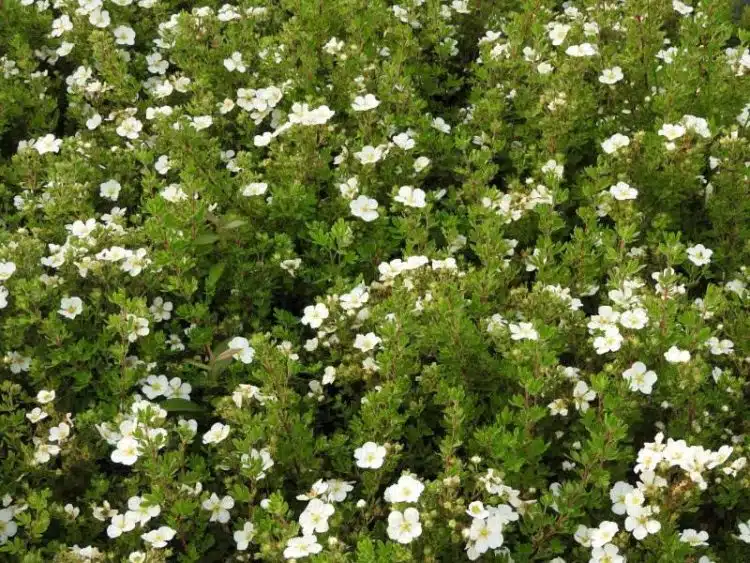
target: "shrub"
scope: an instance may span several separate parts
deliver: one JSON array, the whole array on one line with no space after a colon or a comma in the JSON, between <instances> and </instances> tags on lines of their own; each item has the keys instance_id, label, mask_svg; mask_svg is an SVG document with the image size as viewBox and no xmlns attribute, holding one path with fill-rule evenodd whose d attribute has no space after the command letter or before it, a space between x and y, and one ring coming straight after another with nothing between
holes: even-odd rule
<instances>
[{"instance_id":1,"label":"shrub","mask_svg":"<svg viewBox=\"0 0 750 563\"><path fill-rule=\"evenodd\" d=\"M676 562L747 561L750 557L750 409L748 405L750 282L750 34L742 7L730 0L679 1L407 0L398 5L378 0L282 0L200 5L174 0L3 0L0 68L0 358L0 555L7 561L177 561L450 562L475 559L526 562Z\"/></svg>"}]
</instances>

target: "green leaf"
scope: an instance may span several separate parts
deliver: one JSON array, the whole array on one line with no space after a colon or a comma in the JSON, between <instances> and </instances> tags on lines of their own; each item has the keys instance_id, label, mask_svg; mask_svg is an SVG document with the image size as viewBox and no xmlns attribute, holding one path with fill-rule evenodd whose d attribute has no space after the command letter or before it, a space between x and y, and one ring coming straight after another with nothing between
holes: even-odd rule
<instances>
[{"instance_id":1,"label":"green leaf","mask_svg":"<svg viewBox=\"0 0 750 563\"><path fill-rule=\"evenodd\" d=\"M197 404L188 400L179 398L171 398L161 403L161 407L172 413L199 413L204 412L204 408Z\"/></svg>"}]
</instances>

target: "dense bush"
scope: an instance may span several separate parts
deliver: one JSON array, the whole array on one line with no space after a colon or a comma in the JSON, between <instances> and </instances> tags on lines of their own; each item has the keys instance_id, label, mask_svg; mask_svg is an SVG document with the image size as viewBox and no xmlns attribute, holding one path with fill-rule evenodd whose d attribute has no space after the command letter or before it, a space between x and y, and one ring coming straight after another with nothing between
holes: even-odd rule
<instances>
[{"instance_id":1,"label":"dense bush","mask_svg":"<svg viewBox=\"0 0 750 563\"><path fill-rule=\"evenodd\" d=\"M525 562L736 562L750 560L750 320L750 18L734 0L671 1L437 0L240 0L238 5L162 0L2 0L0 6L0 530L1 561L177 561L452 562L472 559Z\"/></svg>"}]
</instances>

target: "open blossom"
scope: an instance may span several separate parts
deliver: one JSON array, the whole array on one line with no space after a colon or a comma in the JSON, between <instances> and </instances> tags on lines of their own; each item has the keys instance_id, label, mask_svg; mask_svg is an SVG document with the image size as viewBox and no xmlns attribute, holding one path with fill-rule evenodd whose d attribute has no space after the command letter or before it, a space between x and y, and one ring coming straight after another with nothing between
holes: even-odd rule
<instances>
[{"instance_id":1,"label":"open blossom","mask_svg":"<svg viewBox=\"0 0 750 563\"><path fill-rule=\"evenodd\" d=\"M626 136L619 133L616 133L601 143L602 148L606 154L613 154L620 150L620 149L628 147L630 143L630 139Z\"/></svg>"},{"instance_id":2,"label":"open blossom","mask_svg":"<svg viewBox=\"0 0 750 563\"><path fill-rule=\"evenodd\" d=\"M370 351L377 347L381 343L381 339L372 332L365 334L357 334L354 343L354 347L365 353Z\"/></svg>"},{"instance_id":3,"label":"open blossom","mask_svg":"<svg viewBox=\"0 0 750 563\"><path fill-rule=\"evenodd\" d=\"M386 448L373 442L367 442L355 450L354 455L356 461L356 465L361 468L376 469L380 468L383 464L386 454Z\"/></svg>"},{"instance_id":4,"label":"open blossom","mask_svg":"<svg viewBox=\"0 0 750 563\"><path fill-rule=\"evenodd\" d=\"M314 329L319 328L329 316L329 309L323 304L318 302L318 304L305 307L303 316L301 320L301 324L307 325Z\"/></svg>"},{"instance_id":5,"label":"open blossom","mask_svg":"<svg viewBox=\"0 0 750 563\"><path fill-rule=\"evenodd\" d=\"M133 29L127 26L121 26L123 25L117 27L113 30L113 34L115 38L115 42L119 45L125 45L130 46L134 45L135 41L135 33Z\"/></svg>"},{"instance_id":6,"label":"open blossom","mask_svg":"<svg viewBox=\"0 0 750 563\"><path fill-rule=\"evenodd\" d=\"M8 280L13 274L16 270L16 264L12 262L8 261L0 261L0 283Z\"/></svg>"},{"instance_id":7,"label":"open blossom","mask_svg":"<svg viewBox=\"0 0 750 563\"><path fill-rule=\"evenodd\" d=\"M78 297L66 297L61 300L60 305L59 314L69 319L74 319L83 311L83 301Z\"/></svg>"},{"instance_id":8,"label":"open blossom","mask_svg":"<svg viewBox=\"0 0 750 563\"><path fill-rule=\"evenodd\" d=\"M579 58L582 57L588 57L596 55L598 52L597 46L590 43L581 43L583 44L569 46L566 50L565 53L570 56Z\"/></svg>"},{"instance_id":9,"label":"open blossom","mask_svg":"<svg viewBox=\"0 0 750 563\"><path fill-rule=\"evenodd\" d=\"M399 479L397 483L386 488L384 495L385 500L390 503L416 503L425 487L423 483L410 475L402 475Z\"/></svg>"},{"instance_id":10,"label":"open blossom","mask_svg":"<svg viewBox=\"0 0 750 563\"><path fill-rule=\"evenodd\" d=\"M380 105L380 101L372 94L367 94L363 96L357 96L354 100L351 106L354 111L361 112L370 110L374 109Z\"/></svg>"},{"instance_id":11,"label":"open blossom","mask_svg":"<svg viewBox=\"0 0 750 563\"><path fill-rule=\"evenodd\" d=\"M335 510L333 505L322 501L318 498L312 498L309 502L305 509L299 517L299 521L303 535L311 535L315 533L324 533L329 530L328 519L334 514Z\"/></svg>"},{"instance_id":12,"label":"open blossom","mask_svg":"<svg viewBox=\"0 0 750 563\"><path fill-rule=\"evenodd\" d=\"M419 513L416 509L410 507L402 512L395 510L389 514L387 532L389 538L403 544L408 544L421 535L422 531L422 527L420 522Z\"/></svg>"},{"instance_id":13,"label":"open blossom","mask_svg":"<svg viewBox=\"0 0 750 563\"><path fill-rule=\"evenodd\" d=\"M611 85L615 84L623 79L624 75L621 68L619 66L615 66L615 67L604 69L598 79L600 83L604 84Z\"/></svg>"},{"instance_id":14,"label":"open blossom","mask_svg":"<svg viewBox=\"0 0 750 563\"><path fill-rule=\"evenodd\" d=\"M671 346L668 351L664 353L664 356L667 361L671 363L685 363L690 361L691 357L690 352L686 350L682 350L675 346Z\"/></svg>"},{"instance_id":15,"label":"open blossom","mask_svg":"<svg viewBox=\"0 0 750 563\"><path fill-rule=\"evenodd\" d=\"M686 129L683 125L677 124L665 124L659 129L658 134L664 137L669 141L673 141L685 135Z\"/></svg>"},{"instance_id":16,"label":"open blossom","mask_svg":"<svg viewBox=\"0 0 750 563\"><path fill-rule=\"evenodd\" d=\"M426 195L424 191L418 188L415 188L411 186L400 186L397 197L394 197L394 200L408 207L423 208L426 206Z\"/></svg>"},{"instance_id":17,"label":"open blossom","mask_svg":"<svg viewBox=\"0 0 750 563\"><path fill-rule=\"evenodd\" d=\"M597 354L604 354L608 352L613 352L619 350L623 342L623 338L616 325L605 328L604 335L596 337L593 343L596 350Z\"/></svg>"},{"instance_id":18,"label":"open blossom","mask_svg":"<svg viewBox=\"0 0 750 563\"><path fill-rule=\"evenodd\" d=\"M617 523L610 521L604 521L596 528L592 529L590 534L591 540L591 545L593 548L602 547L610 542L614 537L618 531L618 527Z\"/></svg>"},{"instance_id":19,"label":"open blossom","mask_svg":"<svg viewBox=\"0 0 750 563\"><path fill-rule=\"evenodd\" d=\"M509 328L512 340L538 340L539 336L538 332L533 327L532 323L524 322L516 324L510 324Z\"/></svg>"},{"instance_id":20,"label":"open blossom","mask_svg":"<svg viewBox=\"0 0 750 563\"><path fill-rule=\"evenodd\" d=\"M166 547L168 543L173 539L177 531L167 526L162 526L157 529L148 532L141 535L142 539L153 548L161 548Z\"/></svg>"},{"instance_id":21,"label":"open blossom","mask_svg":"<svg viewBox=\"0 0 750 563\"><path fill-rule=\"evenodd\" d=\"M589 389L588 385L583 381L578 381L574 387L573 392L573 398L576 409L585 413L589 407L589 403L596 399L596 391Z\"/></svg>"},{"instance_id":22,"label":"open blossom","mask_svg":"<svg viewBox=\"0 0 750 563\"><path fill-rule=\"evenodd\" d=\"M253 182L244 186L242 190L242 195L246 197L257 196L265 194L268 188L268 184L264 182Z\"/></svg>"},{"instance_id":23,"label":"open blossom","mask_svg":"<svg viewBox=\"0 0 750 563\"><path fill-rule=\"evenodd\" d=\"M629 382L631 391L639 391L645 394L650 394L654 384L657 380L657 376L655 372L647 369L646 365L642 362L636 362L623 373L623 377Z\"/></svg>"},{"instance_id":24,"label":"open blossom","mask_svg":"<svg viewBox=\"0 0 750 563\"><path fill-rule=\"evenodd\" d=\"M360 195L354 200L350 202L350 208L352 215L361 219L366 222L371 222L378 218L379 214L377 210L378 209L378 205L377 201L364 195Z\"/></svg>"},{"instance_id":25,"label":"open blossom","mask_svg":"<svg viewBox=\"0 0 750 563\"><path fill-rule=\"evenodd\" d=\"M233 337L228 343L228 349L232 351L232 358L239 360L245 364L251 364L254 358L255 351L246 338L242 337Z\"/></svg>"},{"instance_id":26,"label":"open blossom","mask_svg":"<svg viewBox=\"0 0 750 563\"><path fill-rule=\"evenodd\" d=\"M120 463L124 465L132 465L137 461L140 454L139 444L137 440L131 436L124 436L117 443L116 449L111 454L111 459L116 463Z\"/></svg>"},{"instance_id":27,"label":"open blossom","mask_svg":"<svg viewBox=\"0 0 750 563\"><path fill-rule=\"evenodd\" d=\"M143 127L141 122L137 119L133 117L125 118L116 129L117 134L128 139L133 140L138 138Z\"/></svg>"},{"instance_id":28,"label":"open blossom","mask_svg":"<svg viewBox=\"0 0 750 563\"><path fill-rule=\"evenodd\" d=\"M171 184L162 190L160 194L164 199L172 203L176 203L182 201L187 200L188 198L187 194L184 192L179 184Z\"/></svg>"},{"instance_id":29,"label":"open blossom","mask_svg":"<svg viewBox=\"0 0 750 563\"><path fill-rule=\"evenodd\" d=\"M699 532L694 529L686 529L681 532L679 539L681 542L686 543L694 547L705 546L709 545L707 541L709 537L708 533L704 531Z\"/></svg>"},{"instance_id":30,"label":"open blossom","mask_svg":"<svg viewBox=\"0 0 750 563\"><path fill-rule=\"evenodd\" d=\"M120 183L116 180L112 179L100 184L100 194L103 198L108 199L112 201L117 201L121 187Z\"/></svg>"},{"instance_id":31,"label":"open blossom","mask_svg":"<svg viewBox=\"0 0 750 563\"><path fill-rule=\"evenodd\" d=\"M619 201L633 200L637 198L638 193L637 189L633 188L628 184L622 181L610 187L609 192L613 198Z\"/></svg>"},{"instance_id":32,"label":"open blossom","mask_svg":"<svg viewBox=\"0 0 750 563\"><path fill-rule=\"evenodd\" d=\"M62 139L58 139L52 134L48 134L42 137L41 137L35 141L33 146L36 151L41 155L52 152L54 153L58 153L62 144Z\"/></svg>"},{"instance_id":33,"label":"open blossom","mask_svg":"<svg viewBox=\"0 0 750 563\"><path fill-rule=\"evenodd\" d=\"M202 440L204 444L218 444L227 438L230 432L230 426L217 422L212 425L212 426L203 436Z\"/></svg>"},{"instance_id":34,"label":"open blossom","mask_svg":"<svg viewBox=\"0 0 750 563\"><path fill-rule=\"evenodd\" d=\"M233 538L237 545L237 550L242 551L246 550L253 539L255 535L255 526L250 522L245 522L242 529L236 530L233 534Z\"/></svg>"},{"instance_id":35,"label":"open blossom","mask_svg":"<svg viewBox=\"0 0 750 563\"><path fill-rule=\"evenodd\" d=\"M710 263L713 252L712 250L707 248L701 244L696 245L688 248L687 251L688 259L697 266L703 266Z\"/></svg>"},{"instance_id":36,"label":"open blossom","mask_svg":"<svg viewBox=\"0 0 750 563\"><path fill-rule=\"evenodd\" d=\"M318 543L315 535L305 535L289 539L283 554L286 559L299 559L322 552L322 546Z\"/></svg>"},{"instance_id":37,"label":"open blossom","mask_svg":"<svg viewBox=\"0 0 750 563\"><path fill-rule=\"evenodd\" d=\"M363 165L375 164L383 158L385 150L382 146L375 147L370 145L366 145L358 152L354 153L354 157Z\"/></svg>"},{"instance_id":38,"label":"open blossom","mask_svg":"<svg viewBox=\"0 0 750 563\"><path fill-rule=\"evenodd\" d=\"M234 506L235 502L233 498L227 495L220 499L216 493L212 493L210 497L202 502L202 507L206 510L211 512L210 521L217 521L221 523L227 523L230 518L230 511Z\"/></svg>"}]
</instances>

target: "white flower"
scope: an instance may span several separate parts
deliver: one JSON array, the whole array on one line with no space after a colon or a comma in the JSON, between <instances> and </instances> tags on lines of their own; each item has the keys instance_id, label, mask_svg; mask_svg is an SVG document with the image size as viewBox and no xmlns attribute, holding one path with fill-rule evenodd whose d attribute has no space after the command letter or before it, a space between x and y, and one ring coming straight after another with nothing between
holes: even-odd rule
<instances>
[{"instance_id":1,"label":"white flower","mask_svg":"<svg viewBox=\"0 0 750 563\"><path fill-rule=\"evenodd\" d=\"M234 51L229 58L224 59L223 64L226 69L231 72L236 71L243 74L246 70L246 66L242 58L242 53Z\"/></svg>"},{"instance_id":2,"label":"white flower","mask_svg":"<svg viewBox=\"0 0 750 563\"><path fill-rule=\"evenodd\" d=\"M422 527L419 518L419 512L413 508L407 508L403 513L399 511L393 511L389 514L387 532L389 538L403 544L408 544L422 534Z\"/></svg>"},{"instance_id":3,"label":"white flower","mask_svg":"<svg viewBox=\"0 0 750 563\"><path fill-rule=\"evenodd\" d=\"M691 357L690 352L686 350L680 350L677 346L672 345L668 351L664 353L664 356L667 361L671 363L685 363L690 361Z\"/></svg>"},{"instance_id":4,"label":"white flower","mask_svg":"<svg viewBox=\"0 0 750 563\"><path fill-rule=\"evenodd\" d=\"M617 481L610 491L610 498L613 504L612 506L612 510L615 514L620 515L626 514L627 510L625 503L627 495L633 491L634 487L628 483L623 481Z\"/></svg>"},{"instance_id":5,"label":"white flower","mask_svg":"<svg viewBox=\"0 0 750 563\"><path fill-rule=\"evenodd\" d=\"M644 539L647 535L657 533L661 528L661 523L652 518L653 510L651 507L639 507L635 509L628 510L628 515L625 521L625 529L632 533L633 537L638 540Z\"/></svg>"},{"instance_id":6,"label":"white flower","mask_svg":"<svg viewBox=\"0 0 750 563\"><path fill-rule=\"evenodd\" d=\"M600 83L612 85L618 82L624 78L624 75L620 66L615 66L615 67L604 69L598 79Z\"/></svg>"},{"instance_id":7,"label":"white flower","mask_svg":"<svg viewBox=\"0 0 750 563\"><path fill-rule=\"evenodd\" d=\"M139 445L136 439L131 436L125 436L118 440L116 448L111 454L111 458L114 462L129 466L134 464L138 460L139 454Z\"/></svg>"},{"instance_id":8,"label":"white flower","mask_svg":"<svg viewBox=\"0 0 750 563\"><path fill-rule=\"evenodd\" d=\"M449 134L451 130L451 126L441 117L437 117L432 120L431 126L435 129L445 134Z\"/></svg>"},{"instance_id":9,"label":"white flower","mask_svg":"<svg viewBox=\"0 0 750 563\"><path fill-rule=\"evenodd\" d=\"M549 25L548 35L553 45L557 46L561 45L564 41L570 29L569 25L558 23L553 23Z\"/></svg>"},{"instance_id":10,"label":"white flower","mask_svg":"<svg viewBox=\"0 0 750 563\"><path fill-rule=\"evenodd\" d=\"M243 337L233 337L228 343L228 349L233 351L231 357L240 361L245 364L249 364L253 362L255 351L253 347L252 347L247 339Z\"/></svg>"},{"instance_id":11,"label":"white flower","mask_svg":"<svg viewBox=\"0 0 750 563\"><path fill-rule=\"evenodd\" d=\"M30 422L35 423L40 421L48 417L49 415L39 407L36 407L26 414L26 417Z\"/></svg>"},{"instance_id":12,"label":"white flower","mask_svg":"<svg viewBox=\"0 0 750 563\"><path fill-rule=\"evenodd\" d=\"M161 513L161 509L160 505L150 503L140 496L133 496L128 499L128 512L125 514L132 517L142 526L148 523L151 519L156 517Z\"/></svg>"},{"instance_id":13,"label":"white flower","mask_svg":"<svg viewBox=\"0 0 750 563\"><path fill-rule=\"evenodd\" d=\"M162 526L157 529L151 531L147 533L142 534L141 538L153 548L161 548L166 547L167 543L173 539L176 534L175 530L167 526Z\"/></svg>"},{"instance_id":14,"label":"white flower","mask_svg":"<svg viewBox=\"0 0 750 563\"><path fill-rule=\"evenodd\" d=\"M33 148L41 155L51 152L58 153L62 144L62 139L58 139L52 134L48 134L42 137L41 137L34 142Z\"/></svg>"},{"instance_id":15,"label":"white flower","mask_svg":"<svg viewBox=\"0 0 750 563\"><path fill-rule=\"evenodd\" d=\"M356 461L356 465L361 468L376 469L380 468L383 464L386 454L386 450L384 446L379 445L374 442L367 442L355 450L354 455Z\"/></svg>"},{"instance_id":16,"label":"white flower","mask_svg":"<svg viewBox=\"0 0 750 563\"><path fill-rule=\"evenodd\" d=\"M354 157L362 164L365 165L374 164L381 160L384 155L384 148L381 146L374 147L370 145L366 145L358 152L354 153Z\"/></svg>"},{"instance_id":17,"label":"white flower","mask_svg":"<svg viewBox=\"0 0 750 563\"><path fill-rule=\"evenodd\" d=\"M597 354L604 354L608 352L616 351L620 349L623 339L621 334L616 326L610 326L605 329L603 336L595 337L593 344L596 350Z\"/></svg>"},{"instance_id":18,"label":"white flower","mask_svg":"<svg viewBox=\"0 0 750 563\"><path fill-rule=\"evenodd\" d=\"M113 34L115 38L115 43L119 45L126 45L130 46L134 45L135 41L135 33L133 29L127 26L118 26L113 30Z\"/></svg>"},{"instance_id":19,"label":"white flower","mask_svg":"<svg viewBox=\"0 0 750 563\"><path fill-rule=\"evenodd\" d=\"M599 547L594 547L591 554L592 556L589 562L600 563L624 563L626 558L618 554L619 548L613 544L608 543Z\"/></svg>"},{"instance_id":20,"label":"white flower","mask_svg":"<svg viewBox=\"0 0 750 563\"><path fill-rule=\"evenodd\" d=\"M318 329L329 316L329 309L323 304L318 302L318 304L305 307L303 316L301 320L302 324L310 326L309 328Z\"/></svg>"},{"instance_id":21,"label":"white flower","mask_svg":"<svg viewBox=\"0 0 750 563\"><path fill-rule=\"evenodd\" d=\"M328 519L334 514L335 510L332 504L326 503L318 498L312 498L299 518L299 523L302 529L302 534L306 536L316 533L324 533L329 530Z\"/></svg>"},{"instance_id":22,"label":"white flower","mask_svg":"<svg viewBox=\"0 0 750 563\"><path fill-rule=\"evenodd\" d=\"M120 183L113 179L112 179L100 184L100 196L106 199L113 201L117 201L121 187Z\"/></svg>"},{"instance_id":23,"label":"white flower","mask_svg":"<svg viewBox=\"0 0 750 563\"><path fill-rule=\"evenodd\" d=\"M231 429L229 425L225 425L216 421L212 426L202 437L203 444L218 444L228 437Z\"/></svg>"},{"instance_id":24,"label":"white flower","mask_svg":"<svg viewBox=\"0 0 750 563\"><path fill-rule=\"evenodd\" d=\"M415 188L411 186L400 186L397 197L394 197L394 201L401 203L406 206L417 208L424 208L426 205L426 195L424 191L418 188Z\"/></svg>"},{"instance_id":25,"label":"white flower","mask_svg":"<svg viewBox=\"0 0 750 563\"><path fill-rule=\"evenodd\" d=\"M237 550L242 551L246 550L253 539L255 534L255 529L254 525L250 522L246 522L241 530L236 530L233 535L233 538L237 545Z\"/></svg>"},{"instance_id":26,"label":"white flower","mask_svg":"<svg viewBox=\"0 0 750 563\"><path fill-rule=\"evenodd\" d=\"M746 523L740 522L738 526L739 530L739 534L738 539L746 543L750 544L750 521L749 519Z\"/></svg>"},{"instance_id":27,"label":"white flower","mask_svg":"<svg viewBox=\"0 0 750 563\"><path fill-rule=\"evenodd\" d=\"M655 372L647 369L646 365L642 362L636 362L629 368L623 372L623 377L629 382L631 391L639 391L645 394L651 394L654 383L655 384L658 378Z\"/></svg>"},{"instance_id":28,"label":"white flower","mask_svg":"<svg viewBox=\"0 0 750 563\"><path fill-rule=\"evenodd\" d=\"M517 324L510 324L509 328L512 340L538 340L539 336L538 332L533 327L532 323L524 322Z\"/></svg>"},{"instance_id":29,"label":"white flower","mask_svg":"<svg viewBox=\"0 0 750 563\"><path fill-rule=\"evenodd\" d=\"M69 437L70 433L70 427L66 422L61 422L59 425L51 427L49 431L49 441L62 443Z\"/></svg>"},{"instance_id":30,"label":"white flower","mask_svg":"<svg viewBox=\"0 0 750 563\"><path fill-rule=\"evenodd\" d=\"M330 55L335 55L342 51L345 45L344 41L339 40L335 37L331 37L327 43L323 46L323 50Z\"/></svg>"},{"instance_id":31,"label":"white flower","mask_svg":"<svg viewBox=\"0 0 750 563\"><path fill-rule=\"evenodd\" d=\"M593 548L602 547L606 544L608 544L618 531L618 527L617 523L610 521L604 521L600 523L599 527L592 529L590 533L591 545Z\"/></svg>"},{"instance_id":32,"label":"white flower","mask_svg":"<svg viewBox=\"0 0 750 563\"><path fill-rule=\"evenodd\" d=\"M15 536L17 532L17 525L13 518L15 513L12 507L10 508L4 508L0 509L0 545L6 543L8 539Z\"/></svg>"},{"instance_id":33,"label":"white flower","mask_svg":"<svg viewBox=\"0 0 750 563\"><path fill-rule=\"evenodd\" d=\"M65 297L61 299L60 305L59 314L69 319L74 319L83 311L83 301L78 297Z\"/></svg>"},{"instance_id":34,"label":"white flower","mask_svg":"<svg viewBox=\"0 0 750 563\"><path fill-rule=\"evenodd\" d=\"M308 535L289 539L283 554L286 559L297 559L306 557L310 555L316 554L322 551L322 546L318 543L315 535Z\"/></svg>"},{"instance_id":35,"label":"white flower","mask_svg":"<svg viewBox=\"0 0 750 563\"><path fill-rule=\"evenodd\" d=\"M374 199L368 197L364 195L361 195L354 200L350 202L350 209L352 214L356 217L360 218L366 222L371 222L378 218L379 214L377 210L378 206L378 202Z\"/></svg>"},{"instance_id":36,"label":"white flower","mask_svg":"<svg viewBox=\"0 0 750 563\"><path fill-rule=\"evenodd\" d=\"M257 196L265 194L268 188L268 184L264 182L252 182L243 187L242 195L246 197Z\"/></svg>"},{"instance_id":37,"label":"white flower","mask_svg":"<svg viewBox=\"0 0 750 563\"><path fill-rule=\"evenodd\" d=\"M586 42L579 45L573 45L568 47L565 52L568 55L574 57L588 57L596 55L598 52L597 46Z\"/></svg>"},{"instance_id":38,"label":"white flower","mask_svg":"<svg viewBox=\"0 0 750 563\"><path fill-rule=\"evenodd\" d=\"M370 110L375 108L379 106L381 102L372 94L367 94L363 96L357 96L354 100L351 106L354 111L361 112Z\"/></svg>"},{"instance_id":39,"label":"white flower","mask_svg":"<svg viewBox=\"0 0 750 563\"><path fill-rule=\"evenodd\" d=\"M416 143L415 142L408 132L405 132L394 135L392 138L392 142L397 146L403 150L409 150L414 148Z\"/></svg>"},{"instance_id":40,"label":"white flower","mask_svg":"<svg viewBox=\"0 0 750 563\"><path fill-rule=\"evenodd\" d=\"M44 390L44 389L37 392L36 399L39 404L46 404L54 401L57 393L53 390Z\"/></svg>"},{"instance_id":41,"label":"white flower","mask_svg":"<svg viewBox=\"0 0 750 563\"><path fill-rule=\"evenodd\" d=\"M418 173L425 169L431 163L430 159L424 156L420 156L414 161L413 166L414 172Z\"/></svg>"},{"instance_id":42,"label":"white flower","mask_svg":"<svg viewBox=\"0 0 750 563\"><path fill-rule=\"evenodd\" d=\"M688 259L697 266L703 266L710 263L713 252L712 250L707 248L701 244L696 245L688 248L687 251Z\"/></svg>"},{"instance_id":43,"label":"white flower","mask_svg":"<svg viewBox=\"0 0 750 563\"><path fill-rule=\"evenodd\" d=\"M637 308L623 312L620 317L619 321L622 326L630 329L639 330L645 327L648 323L648 316L645 309L636 307Z\"/></svg>"},{"instance_id":44,"label":"white flower","mask_svg":"<svg viewBox=\"0 0 750 563\"><path fill-rule=\"evenodd\" d=\"M709 537L708 533L704 531L699 532L693 529L686 529L681 532L679 539L682 543L687 543L693 547L704 546L708 545L707 541Z\"/></svg>"},{"instance_id":45,"label":"white flower","mask_svg":"<svg viewBox=\"0 0 750 563\"><path fill-rule=\"evenodd\" d=\"M132 140L137 139L143 127L142 123L137 119L133 117L128 117L122 121L116 129L116 133L121 136Z\"/></svg>"},{"instance_id":46,"label":"white flower","mask_svg":"<svg viewBox=\"0 0 750 563\"><path fill-rule=\"evenodd\" d=\"M0 282L4 282L8 280L13 274L16 270L16 265L12 262L8 261L6 262L0 262Z\"/></svg>"},{"instance_id":47,"label":"white flower","mask_svg":"<svg viewBox=\"0 0 750 563\"><path fill-rule=\"evenodd\" d=\"M396 483L386 488L384 495L384 499L390 503L416 503L425 487L423 483L410 475L402 475Z\"/></svg>"},{"instance_id":48,"label":"white flower","mask_svg":"<svg viewBox=\"0 0 750 563\"><path fill-rule=\"evenodd\" d=\"M129 512L125 514L117 514L112 517L111 522L106 531L109 538L116 538L126 532L133 530L138 521L133 513Z\"/></svg>"},{"instance_id":49,"label":"white flower","mask_svg":"<svg viewBox=\"0 0 750 563\"><path fill-rule=\"evenodd\" d=\"M164 199L172 203L175 203L186 200L188 199L188 195L184 192L179 184L171 184L161 191L160 194Z\"/></svg>"},{"instance_id":50,"label":"white flower","mask_svg":"<svg viewBox=\"0 0 750 563\"><path fill-rule=\"evenodd\" d=\"M628 184L621 181L616 184L610 187L609 191L613 198L619 201L633 200L637 198L638 193L637 189L633 188Z\"/></svg>"},{"instance_id":51,"label":"white flower","mask_svg":"<svg viewBox=\"0 0 750 563\"><path fill-rule=\"evenodd\" d=\"M365 334L357 334L354 342L353 347L365 353L366 353L372 350L376 347L381 343L381 339L376 335L372 332Z\"/></svg>"},{"instance_id":52,"label":"white flower","mask_svg":"<svg viewBox=\"0 0 750 563\"><path fill-rule=\"evenodd\" d=\"M616 133L601 143L602 148L606 154L612 154L623 148L627 147L630 143L630 139L626 136L619 133Z\"/></svg>"},{"instance_id":53,"label":"white flower","mask_svg":"<svg viewBox=\"0 0 750 563\"><path fill-rule=\"evenodd\" d=\"M573 392L573 398L576 409L585 413L589 407L589 403L596 398L596 391L589 389L588 385L583 381L578 381L574 387Z\"/></svg>"},{"instance_id":54,"label":"white flower","mask_svg":"<svg viewBox=\"0 0 750 563\"><path fill-rule=\"evenodd\" d=\"M658 134L664 137L669 141L673 141L683 136L686 132L686 128L679 124L665 124L659 129Z\"/></svg>"},{"instance_id":55,"label":"white flower","mask_svg":"<svg viewBox=\"0 0 750 563\"><path fill-rule=\"evenodd\" d=\"M154 298L152 305L148 308L157 323L171 318L171 312L174 307L173 303L169 301L165 301L160 295Z\"/></svg>"},{"instance_id":56,"label":"white flower","mask_svg":"<svg viewBox=\"0 0 750 563\"><path fill-rule=\"evenodd\" d=\"M694 9L690 6L684 3L679 0L673 0L672 3L673 9L681 15L686 16L692 13Z\"/></svg>"},{"instance_id":57,"label":"white flower","mask_svg":"<svg viewBox=\"0 0 750 563\"><path fill-rule=\"evenodd\" d=\"M211 512L210 521L217 521L221 523L227 523L230 518L230 511L234 506L235 502L233 498L227 495L220 499L214 492L208 499L203 501L202 506L204 509Z\"/></svg>"}]
</instances>

